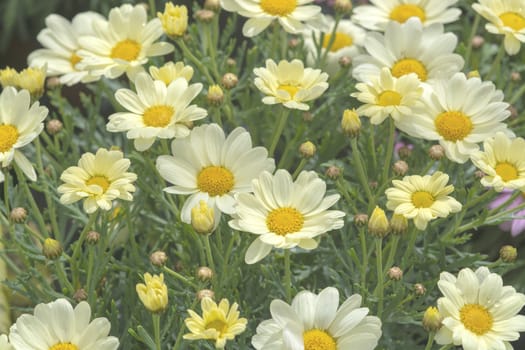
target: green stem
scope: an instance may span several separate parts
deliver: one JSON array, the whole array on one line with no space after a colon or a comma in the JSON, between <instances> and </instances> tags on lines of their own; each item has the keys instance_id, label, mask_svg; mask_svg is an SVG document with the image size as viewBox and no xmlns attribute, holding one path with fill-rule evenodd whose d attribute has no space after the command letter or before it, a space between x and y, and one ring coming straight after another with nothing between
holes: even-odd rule
<instances>
[{"instance_id":1,"label":"green stem","mask_svg":"<svg viewBox=\"0 0 525 350\"><path fill-rule=\"evenodd\" d=\"M170 275L170 276L174 277L180 281L193 288L196 290L200 289L199 288L197 285L189 280L188 279L177 272L165 266L163 267L163 271Z\"/></svg>"},{"instance_id":2,"label":"green stem","mask_svg":"<svg viewBox=\"0 0 525 350\"><path fill-rule=\"evenodd\" d=\"M387 256L387 262L385 266L385 271L391 267L393 263L395 255L397 251L397 247L399 242L400 237L397 233L396 235L391 235L393 236L391 242L388 258Z\"/></svg>"},{"instance_id":3,"label":"green stem","mask_svg":"<svg viewBox=\"0 0 525 350\"><path fill-rule=\"evenodd\" d=\"M217 292L216 284L217 278L216 274L217 272L214 262L212 254L212 251L209 238L209 234L203 236L205 247L205 252L207 259L208 264L214 273L214 275L212 278L212 283L213 289Z\"/></svg>"},{"instance_id":4,"label":"green stem","mask_svg":"<svg viewBox=\"0 0 525 350\"><path fill-rule=\"evenodd\" d=\"M54 262L55 266L55 270L59 281L63 288L65 288L68 290L69 294L73 294L75 291L75 289L67 277L65 273L64 268L62 264L59 260L55 260Z\"/></svg>"},{"instance_id":5,"label":"green stem","mask_svg":"<svg viewBox=\"0 0 525 350\"><path fill-rule=\"evenodd\" d=\"M205 25L205 32L208 44L208 50L210 55L211 63L211 68L216 80L220 80L220 77L217 66L216 49L216 44L213 39L212 34L212 28L210 24L206 24L208 25Z\"/></svg>"},{"instance_id":6,"label":"green stem","mask_svg":"<svg viewBox=\"0 0 525 350\"><path fill-rule=\"evenodd\" d=\"M387 182L388 178L388 174L391 167L390 163L392 159L395 139L395 126L394 122L392 118L388 118L389 128L389 136L385 158L384 168L383 169L382 180L383 182Z\"/></svg>"},{"instance_id":7,"label":"green stem","mask_svg":"<svg viewBox=\"0 0 525 350\"><path fill-rule=\"evenodd\" d=\"M480 20L480 15L476 14L474 21L472 25L470 34L468 38L469 41L464 45L468 48L467 49L465 53L465 62L467 67L471 68L470 62L470 58L472 51L472 42L475 35L479 26Z\"/></svg>"},{"instance_id":8,"label":"green stem","mask_svg":"<svg viewBox=\"0 0 525 350\"><path fill-rule=\"evenodd\" d=\"M303 169L306 164L307 164L308 160L306 158L302 158L299 164L292 175L293 179L296 179L299 174Z\"/></svg>"},{"instance_id":9,"label":"green stem","mask_svg":"<svg viewBox=\"0 0 525 350\"><path fill-rule=\"evenodd\" d=\"M153 313L152 316L153 325L154 333L154 337L156 348L156 350L161 350L160 333L160 315L157 313Z\"/></svg>"},{"instance_id":10,"label":"green stem","mask_svg":"<svg viewBox=\"0 0 525 350\"><path fill-rule=\"evenodd\" d=\"M383 308L384 284L384 278L382 258L382 239L376 237L375 241L376 257L377 285L376 287L378 303L377 315L380 319L382 314Z\"/></svg>"},{"instance_id":11,"label":"green stem","mask_svg":"<svg viewBox=\"0 0 525 350\"><path fill-rule=\"evenodd\" d=\"M284 254L284 270L285 268L284 280L283 280L286 297L286 302L290 303L292 298L291 271L291 259L290 255L291 255L290 249L285 249Z\"/></svg>"},{"instance_id":12,"label":"green stem","mask_svg":"<svg viewBox=\"0 0 525 350\"><path fill-rule=\"evenodd\" d=\"M357 171L358 177L360 181L361 185L364 189L369 202L372 202L373 196L371 191L369 185L365 171L364 164L361 159L359 150L356 138L351 138L352 155L354 163L354 166Z\"/></svg>"},{"instance_id":13,"label":"green stem","mask_svg":"<svg viewBox=\"0 0 525 350\"><path fill-rule=\"evenodd\" d=\"M415 242L417 237L418 231L415 227L413 227L410 234L410 238L404 255L402 259L401 267L402 269L406 267L406 263L409 261L410 257L414 250Z\"/></svg>"},{"instance_id":14,"label":"green stem","mask_svg":"<svg viewBox=\"0 0 525 350\"><path fill-rule=\"evenodd\" d=\"M90 305L94 305L95 298L94 293L94 287L93 289L94 284L92 280L93 278L94 262L95 254L94 249L95 249L91 244L88 248L88 260L87 279L86 283L87 287L87 291L88 299Z\"/></svg>"},{"instance_id":15,"label":"green stem","mask_svg":"<svg viewBox=\"0 0 525 350\"><path fill-rule=\"evenodd\" d=\"M281 112L280 116L278 118L277 124L272 137L271 143L269 147L269 155L270 157L274 156L274 153L279 140L282 133L287 122L290 111L289 109L283 106Z\"/></svg>"},{"instance_id":16,"label":"green stem","mask_svg":"<svg viewBox=\"0 0 525 350\"><path fill-rule=\"evenodd\" d=\"M495 224L498 220L503 218L508 215L525 208L525 203L523 203L518 206L511 209L506 210L490 216L486 217L483 223L480 223L476 221L473 221L467 224L458 227L455 233L458 234L473 228L477 228L478 226L485 225Z\"/></svg>"},{"instance_id":17,"label":"green stem","mask_svg":"<svg viewBox=\"0 0 525 350\"><path fill-rule=\"evenodd\" d=\"M335 21L335 24L330 35L330 37L327 45L321 58L319 67L322 69L324 68L326 62L327 56L331 49L336 38L337 29L340 21L342 17L340 14L337 14ZM323 46L324 42L324 37L323 40L320 44Z\"/></svg>"},{"instance_id":18,"label":"green stem","mask_svg":"<svg viewBox=\"0 0 525 350\"><path fill-rule=\"evenodd\" d=\"M360 227L359 230L359 234L361 249L362 258L361 273L361 290L365 291L368 290L366 284L366 280L368 268L368 254L367 241L366 239L364 227ZM365 298L365 295L362 296Z\"/></svg>"},{"instance_id":19,"label":"green stem","mask_svg":"<svg viewBox=\"0 0 525 350\"><path fill-rule=\"evenodd\" d=\"M504 44L502 40L502 42L498 52L485 79L488 80L492 77L494 73L496 73L496 77L500 69L501 65L500 63L503 56L505 52Z\"/></svg>"},{"instance_id":20,"label":"green stem","mask_svg":"<svg viewBox=\"0 0 525 350\"><path fill-rule=\"evenodd\" d=\"M93 225L97 217L96 212L91 214L90 214L88 222L84 227L80 234L79 238L77 241L70 259L69 259L71 267L73 278L73 285L78 287L79 283L79 272L80 272L78 267L79 263L80 251L81 253L83 243L89 231Z\"/></svg>"},{"instance_id":21,"label":"green stem","mask_svg":"<svg viewBox=\"0 0 525 350\"><path fill-rule=\"evenodd\" d=\"M435 334L435 332L430 332L429 335L428 340L426 345L425 350L431 350L433 345Z\"/></svg>"},{"instance_id":22,"label":"green stem","mask_svg":"<svg viewBox=\"0 0 525 350\"><path fill-rule=\"evenodd\" d=\"M45 237L49 236L44 220L39 207L34 199L33 195L27 183L25 175L17 165L14 166L17 176L17 178L23 189L26 195L26 197L29 201L31 208L31 214L36 218L37 224L41 234Z\"/></svg>"},{"instance_id":23,"label":"green stem","mask_svg":"<svg viewBox=\"0 0 525 350\"><path fill-rule=\"evenodd\" d=\"M209 72L207 68L202 63L199 59L194 56L186 45L183 39L182 38L177 40L176 41L176 42L179 46L183 52L184 57L187 57L199 70L203 74L204 74L210 84L211 84L215 83Z\"/></svg>"}]
</instances>

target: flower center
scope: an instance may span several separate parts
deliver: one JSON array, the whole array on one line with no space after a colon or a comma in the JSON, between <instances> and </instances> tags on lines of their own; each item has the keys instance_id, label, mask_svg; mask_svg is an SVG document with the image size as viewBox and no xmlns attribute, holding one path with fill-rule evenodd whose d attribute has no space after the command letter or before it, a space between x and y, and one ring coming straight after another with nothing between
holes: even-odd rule
<instances>
[{"instance_id":1,"label":"flower center","mask_svg":"<svg viewBox=\"0 0 525 350\"><path fill-rule=\"evenodd\" d=\"M6 152L10 150L17 141L19 136L18 130L15 126L8 124L4 125L0 125L0 152Z\"/></svg>"},{"instance_id":2,"label":"flower center","mask_svg":"<svg viewBox=\"0 0 525 350\"><path fill-rule=\"evenodd\" d=\"M206 323L205 328L206 329L214 329L221 334L224 334L228 329L228 324L224 320L218 319L214 319Z\"/></svg>"},{"instance_id":3,"label":"flower center","mask_svg":"<svg viewBox=\"0 0 525 350\"><path fill-rule=\"evenodd\" d=\"M401 4L393 9L390 14L390 19L394 20L400 23L406 22L409 18L414 17L418 17L422 23L425 21L426 17L424 10L420 7L416 5L412 4Z\"/></svg>"},{"instance_id":4,"label":"flower center","mask_svg":"<svg viewBox=\"0 0 525 350\"><path fill-rule=\"evenodd\" d=\"M478 304L465 304L460 310L460 320L467 329L474 333L478 335L482 335L488 332L492 328L493 322L493 318L485 307Z\"/></svg>"},{"instance_id":5,"label":"flower center","mask_svg":"<svg viewBox=\"0 0 525 350\"><path fill-rule=\"evenodd\" d=\"M336 342L333 337L326 332L322 330L316 329L312 329L303 333L304 350L336 350L337 346Z\"/></svg>"},{"instance_id":6,"label":"flower center","mask_svg":"<svg viewBox=\"0 0 525 350\"><path fill-rule=\"evenodd\" d=\"M352 46L353 42L353 41L352 37L344 33L338 32L335 33L335 37L333 40L332 47L331 45L330 50L331 52L335 52L343 48L347 47ZM328 46L330 42L332 35L330 34L325 34L324 37L322 47L326 49Z\"/></svg>"},{"instance_id":7,"label":"flower center","mask_svg":"<svg viewBox=\"0 0 525 350\"><path fill-rule=\"evenodd\" d=\"M459 111L447 111L438 115L434 121L437 131L445 140L450 141L455 141L462 140L469 135L473 128L473 125L469 117L463 113Z\"/></svg>"},{"instance_id":8,"label":"flower center","mask_svg":"<svg viewBox=\"0 0 525 350\"><path fill-rule=\"evenodd\" d=\"M519 14L514 12L506 12L502 14L499 17L505 26L509 27L516 31L519 31L525 28L525 18Z\"/></svg>"},{"instance_id":9,"label":"flower center","mask_svg":"<svg viewBox=\"0 0 525 350\"><path fill-rule=\"evenodd\" d=\"M287 16L295 10L297 6L297 0L260 0L260 6L263 11L273 16Z\"/></svg>"},{"instance_id":10,"label":"flower center","mask_svg":"<svg viewBox=\"0 0 525 350\"><path fill-rule=\"evenodd\" d=\"M154 127L158 127L162 128L168 126L172 119L174 112L174 108L170 106L162 105L157 106L153 106L146 109L143 115L143 121L146 126Z\"/></svg>"},{"instance_id":11,"label":"flower center","mask_svg":"<svg viewBox=\"0 0 525 350\"><path fill-rule=\"evenodd\" d=\"M506 182L509 181L517 179L519 174L518 170L514 164L507 162L498 162L498 163L495 168L496 173L502 178L502 180Z\"/></svg>"},{"instance_id":12,"label":"flower center","mask_svg":"<svg viewBox=\"0 0 525 350\"><path fill-rule=\"evenodd\" d=\"M379 95L377 103L381 106L385 106L400 105L401 101L402 98L400 94L395 91L390 90L386 90Z\"/></svg>"},{"instance_id":13,"label":"flower center","mask_svg":"<svg viewBox=\"0 0 525 350\"><path fill-rule=\"evenodd\" d=\"M302 214L294 208L288 207L283 207L272 210L268 215L266 219L266 224L269 231L277 234L283 236L287 234L297 232L301 230L303 226L304 222L304 218Z\"/></svg>"},{"instance_id":14,"label":"flower center","mask_svg":"<svg viewBox=\"0 0 525 350\"><path fill-rule=\"evenodd\" d=\"M122 59L127 61L131 61L135 60L138 56L141 50L141 45L135 41L130 39L126 39L119 42L112 48L110 55L111 58L115 58Z\"/></svg>"},{"instance_id":15,"label":"flower center","mask_svg":"<svg viewBox=\"0 0 525 350\"><path fill-rule=\"evenodd\" d=\"M428 208L432 206L432 205L435 201L434 197L429 193L425 191L417 191L412 194L412 204L417 208Z\"/></svg>"},{"instance_id":16,"label":"flower center","mask_svg":"<svg viewBox=\"0 0 525 350\"><path fill-rule=\"evenodd\" d=\"M298 86L291 85L285 84L281 84L283 85L279 85L278 90L283 90L289 93L290 94L290 98L293 99L296 93L298 92L299 88Z\"/></svg>"},{"instance_id":17,"label":"flower center","mask_svg":"<svg viewBox=\"0 0 525 350\"><path fill-rule=\"evenodd\" d=\"M76 345L69 343L59 343L50 347L49 350L78 350L78 348Z\"/></svg>"},{"instance_id":18,"label":"flower center","mask_svg":"<svg viewBox=\"0 0 525 350\"><path fill-rule=\"evenodd\" d=\"M415 59L407 58L398 60L391 69L392 75L397 78L411 73L415 73L421 81L427 81L427 71L424 65L419 61Z\"/></svg>"},{"instance_id":19,"label":"flower center","mask_svg":"<svg viewBox=\"0 0 525 350\"><path fill-rule=\"evenodd\" d=\"M234 177L231 171L221 166L208 166L201 170L197 177L197 186L201 192L207 192L210 196L214 196L223 195L228 192L233 188L234 184Z\"/></svg>"},{"instance_id":20,"label":"flower center","mask_svg":"<svg viewBox=\"0 0 525 350\"><path fill-rule=\"evenodd\" d=\"M103 192L104 194L109 187L111 183L110 182L106 176L93 176L88 180L86 181L86 185L90 186L91 185L96 185L102 188L103 190Z\"/></svg>"},{"instance_id":21,"label":"flower center","mask_svg":"<svg viewBox=\"0 0 525 350\"><path fill-rule=\"evenodd\" d=\"M71 64L72 68L75 68L76 64L80 62L83 59L79 56L74 52L73 52L69 60Z\"/></svg>"}]
</instances>

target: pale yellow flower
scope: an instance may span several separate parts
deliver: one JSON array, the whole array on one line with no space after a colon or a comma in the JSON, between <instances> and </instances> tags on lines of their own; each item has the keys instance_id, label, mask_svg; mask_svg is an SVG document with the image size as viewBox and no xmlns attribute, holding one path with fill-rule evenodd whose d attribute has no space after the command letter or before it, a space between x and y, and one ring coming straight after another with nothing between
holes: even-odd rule
<instances>
[{"instance_id":1,"label":"pale yellow flower","mask_svg":"<svg viewBox=\"0 0 525 350\"><path fill-rule=\"evenodd\" d=\"M17 84L20 89L25 89L29 91L32 97L36 99L42 96L44 91L44 87L46 75L47 66L44 65L43 67L30 67L23 70L18 74L17 80Z\"/></svg>"},{"instance_id":2,"label":"pale yellow flower","mask_svg":"<svg viewBox=\"0 0 525 350\"><path fill-rule=\"evenodd\" d=\"M385 213L383 209L378 206L376 206L373 211L368 222L368 230L370 234L374 236L379 238L384 237L389 233L390 229L390 225Z\"/></svg>"},{"instance_id":3,"label":"pale yellow flower","mask_svg":"<svg viewBox=\"0 0 525 350\"><path fill-rule=\"evenodd\" d=\"M155 313L164 311L168 304L168 292L166 284L164 282L164 278L162 273L159 275L152 275L148 273L144 273L144 279L145 283L138 283L136 286L136 291L141 301L148 310Z\"/></svg>"},{"instance_id":4,"label":"pale yellow flower","mask_svg":"<svg viewBox=\"0 0 525 350\"><path fill-rule=\"evenodd\" d=\"M158 12L157 17L161 20L163 29L165 33L169 36L176 37L182 36L186 32L188 24L188 14L187 7L183 5L181 6L176 6L171 2L167 2L163 13Z\"/></svg>"},{"instance_id":5,"label":"pale yellow flower","mask_svg":"<svg viewBox=\"0 0 525 350\"><path fill-rule=\"evenodd\" d=\"M15 69L9 67L5 67L7 68L0 70L0 83L2 86L2 88L7 88L5 87L11 86L16 88L17 87L17 83L18 73Z\"/></svg>"},{"instance_id":6,"label":"pale yellow flower","mask_svg":"<svg viewBox=\"0 0 525 350\"><path fill-rule=\"evenodd\" d=\"M192 67L181 62L175 62L177 63L170 62L166 62L162 67L150 66L148 71L154 80L159 80L163 81L167 86L173 81L182 76L186 81L190 81L194 73L194 71Z\"/></svg>"},{"instance_id":7,"label":"pale yellow flower","mask_svg":"<svg viewBox=\"0 0 525 350\"><path fill-rule=\"evenodd\" d=\"M213 230L215 225L214 210L207 205L206 201L200 200L198 205L197 205L191 209L191 223L194 229L197 233L206 234L211 233Z\"/></svg>"}]
</instances>

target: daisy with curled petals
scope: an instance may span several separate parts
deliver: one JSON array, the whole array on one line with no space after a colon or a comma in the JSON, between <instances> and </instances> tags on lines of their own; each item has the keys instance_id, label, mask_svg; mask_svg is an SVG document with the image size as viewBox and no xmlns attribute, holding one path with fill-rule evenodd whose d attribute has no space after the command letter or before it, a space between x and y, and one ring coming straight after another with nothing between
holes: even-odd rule
<instances>
[{"instance_id":1,"label":"daisy with curled petals","mask_svg":"<svg viewBox=\"0 0 525 350\"><path fill-rule=\"evenodd\" d=\"M75 16L71 22L59 15L53 14L47 16L45 21L47 27L38 34L37 39L45 48L34 51L28 57L29 65L33 67L39 67L47 65L47 76L59 76L60 83L70 86L80 82L85 83L100 79L97 77L91 76L87 70L80 69L77 65L81 60L77 53L80 48L78 38L83 35L90 35L94 34L92 27L93 21L104 21L104 19L100 14L93 12L84 12Z\"/></svg>"},{"instance_id":2,"label":"daisy with curled petals","mask_svg":"<svg viewBox=\"0 0 525 350\"><path fill-rule=\"evenodd\" d=\"M520 137L511 139L502 132L499 132L492 138L487 139L484 143L484 150L475 152L471 155L471 159L475 166L482 171L485 175L480 181L484 186L493 187L495 191L500 192L504 189L518 189L525 192L525 155L523 151L525 148L525 140Z\"/></svg>"},{"instance_id":3,"label":"daisy with curled petals","mask_svg":"<svg viewBox=\"0 0 525 350\"><path fill-rule=\"evenodd\" d=\"M187 137L174 140L171 145L172 155L165 155L157 158L156 166L161 176L173 185L163 190L169 193L191 195L185 202L181 211L181 220L186 223L191 223L191 210L203 200L213 211L215 215L215 223L219 222L221 212L228 214L233 214L235 201L234 194L244 192L251 192L251 181L259 175L264 170L273 171L275 167L274 159L268 158L268 151L263 147L252 147L251 135L244 129L240 127L234 129L226 138L223 130L216 123L195 127Z\"/></svg>"},{"instance_id":4,"label":"daisy with curled petals","mask_svg":"<svg viewBox=\"0 0 525 350\"><path fill-rule=\"evenodd\" d=\"M290 249L298 246L307 250L315 249L318 245L317 237L326 232L343 227L344 223L342 219L344 212L335 210L327 210L339 200L339 194L330 195L325 197L326 184L314 171L302 171L294 182L290 174L286 170L280 169L273 175L265 171L256 179L252 181L253 194L244 193L236 195L237 203L234 219L229 222L230 227L240 231L252 233L259 236L248 248L245 257L245 262L249 264L255 263L267 256L273 247L285 249Z\"/></svg>"},{"instance_id":5,"label":"daisy with curled petals","mask_svg":"<svg viewBox=\"0 0 525 350\"><path fill-rule=\"evenodd\" d=\"M192 310L188 310L190 317L184 321L191 333L185 334L182 338L190 340L200 340L198 339L215 340L215 349L224 349L227 340L233 340L238 335L245 331L247 322L247 318L239 318L238 304L236 302L230 306L228 299L222 299L218 306L210 297L204 297L201 301L202 317Z\"/></svg>"},{"instance_id":6,"label":"daisy with curled petals","mask_svg":"<svg viewBox=\"0 0 525 350\"><path fill-rule=\"evenodd\" d=\"M307 29L318 28L322 28L324 24L320 6L310 5L315 0L221 0L221 6L226 10L232 12L236 12L242 16L249 18L244 25L242 31L244 36L249 37L256 36L264 30L276 19L286 32L297 34Z\"/></svg>"},{"instance_id":7,"label":"daisy with curled petals","mask_svg":"<svg viewBox=\"0 0 525 350\"><path fill-rule=\"evenodd\" d=\"M203 88L201 83L189 85L187 80L181 77L173 81L168 86L162 81L152 79L146 72L138 73L135 83L136 93L128 89L119 89L115 94L116 99L128 112L116 112L110 116L106 129L111 132L127 132L126 136L134 141L135 148L139 151L144 151L151 147L156 138L171 139L177 137L184 137L189 134L188 123L206 117L206 110L190 104Z\"/></svg>"},{"instance_id":8,"label":"daisy with curled petals","mask_svg":"<svg viewBox=\"0 0 525 350\"><path fill-rule=\"evenodd\" d=\"M478 78L468 78L462 73L457 73L451 79L432 82L429 94L424 94L422 100L422 106L414 108L415 117L402 119L395 124L399 129L413 136L429 140L437 140L444 149L447 158L458 163L465 163L473 153L479 150L479 143L493 136L496 132L501 131L510 136L514 136L503 121L510 116L507 103L503 102L504 95L500 90L496 90L494 84L489 81L483 82Z\"/></svg>"},{"instance_id":9,"label":"daisy with curled petals","mask_svg":"<svg viewBox=\"0 0 525 350\"><path fill-rule=\"evenodd\" d=\"M455 213L461 211L462 205L458 201L448 195L455 190L453 185L447 185L450 176L438 171L431 175L419 176L420 175L406 176L401 180L392 180L394 187L388 188L385 192L387 199L386 205L388 209L393 210L395 214L402 215L408 219L413 219L416 227L420 230L425 230L429 221L433 220L439 217L445 218L451 213Z\"/></svg>"},{"instance_id":10,"label":"daisy with curled petals","mask_svg":"<svg viewBox=\"0 0 525 350\"><path fill-rule=\"evenodd\" d=\"M525 295L517 292L512 286L504 286L501 276L495 273L491 273L487 267L481 267L474 271L468 268L462 269L457 277L447 272L442 272L437 284L443 296L437 301L439 312L443 318L442 326L437 332L435 338L436 343L441 345L450 344L462 346L464 350L487 350L492 349L513 350L511 342L519 339L519 332L525 331L525 316L518 314L525 304Z\"/></svg>"},{"instance_id":11,"label":"daisy with curled petals","mask_svg":"<svg viewBox=\"0 0 525 350\"><path fill-rule=\"evenodd\" d=\"M17 349L64 350L96 349L101 350L116 350L119 345L118 337L108 336L110 329L110 322L102 316L91 321L91 310L89 304L84 301L79 303L74 309L67 299L58 299L46 304L38 304L34 310L34 315L24 314L18 318L15 324L11 326L9 338L13 347Z\"/></svg>"},{"instance_id":12,"label":"daisy with curled petals","mask_svg":"<svg viewBox=\"0 0 525 350\"><path fill-rule=\"evenodd\" d=\"M60 178L65 183L58 187L58 192L62 194L60 202L67 205L78 201L84 199L83 206L84 210L89 214L93 213L99 208L106 211L112 208L112 200L119 199L131 201L133 198L131 192L135 192L135 187L132 183L137 179L137 175L130 172L126 172L130 165L130 161L123 157L123 153L119 151L100 148L95 155L89 152L82 155L77 166L73 166L66 169L62 174Z\"/></svg>"},{"instance_id":13,"label":"daisy with curled petals","mask_svg":"<svg viewBox=\"0 0 525 350\"><path fill-rule=\"evenodd\" d=\"M272 301L270 308L272 319L264 321L257 327L257 334L252 337L252 345L258 350L292 349L297 350L337 350L348 349L371 350L375 348L381 335L381 322L379 318L374 316L368 316L369 308L361 307L362 297L358 294L352 295L339 307L339 291L332 287L327 287L317 295L309 291L302 291L297 294L290 305L278 299Z\"/></svg>"},{"instance_id":14,"label":"daisy with curled petals","mask_svg":"<svg viewBox=\"0 0 525 350\"><path fill-rule=\"evenodd\" d=\"M422 82L437 79L448 79L455 73L460 71L465 63L460 55L453 53L457 44L457 37L452 32L444 33L444 27L440 24L434 24L428 27L423 27L420 21L416 18L411 18L402 24L394 21L388 23L383 34L375 32L368 32L365 41L365 48L368 54L357 56L353 61L352 75L359 81L367 81L379 75L382 68L387 66L391 71L393 76L397 78L414 72Z\"/></svg>"},{"instance_id":15,"label":"daisy with curled petals","mask_svg":"<svg viewBox=\"0 0 525 350\"><path fill-rule=\"evenodd\" d=\"M404 117L409 119L413 114L412 110L419 102L424 89L420 86L420 82L416 74L412 74L404 75L399 78L393 77L389 69L385 67L381 70L380 76L371 80L370 82L356 84L356 88L359 92L352 93L351 95L363 103L357 110L357 114L370 117L371 123L377 125L383 122L389 115L396 121Z\"/></svg>"},{"instance_id":16,"label":"daisy with curled petals","mask_svg":"<svg viewBox=\"0 0 525 350\"><path fill-rule=\"evenodd\" d=\"M460 9L450 7L456 4L459 0L370 0L371 5L363 5L355 7L353 11L352 21L370 30L379 31L384 31L389 21L395 21L400 23L404 23L410 18L414 17L419 19L425 27L435 24L445 24L457 21L461 13Z\"/></svg>"},{"instance_id":17,"label":"daisy with curled petals","mask_svg":"<svg viewBox=\"0 0 525 350\"><path fill-rule=\"evenodd\" d=\"M521 47L521 43L525 43L525 7L522 0L501 0L497 1L491 0L478 0L478 3L472 4L473 9L490 22L486 24L485 29L491 33L504 35L504 48L509 55L513 55L517 54Z\"/></svg>"},{"instance_id":18,"label":"daisy with curled petals","mask_svg":"<svg viewBox=\"0 0 525 350\"><path fill-rule=\"evenodd\" d=\"M90 74L97 76L103 75L111 79L117 78L125 72L132 81L135 74L143 70L142 66L152 57L167 54L173 51L173 45L165 42L156 42L164 33L159 19L157 18L147 21L147 14L144 6L139 5L133 6L129 4L125 4L119 7L114 8L110 11L108 21L102 20L93 21L94 34L79 36L78 41L82 48L76 53L82 60L77 67L83 70L89 70Z\"/></svg>"},{"instance_id":19,"label":"daisy with curled petals","mask_svg":"<svg viewBox=\"0 0 525 350\"><path fill-rule=\"evenodd\" d=\"M304 68L303 62L297 59L290 61L281 60L278 65L269 58L266 62L266 67L255 68L254 72L257 77L254 81L255 86L266 95L261 102L268 104L282 104L287 108L303 110L309 110L309 106L305 102L318 98L328 87L328 74L322 72L318 69Z\"/></svg>"},{"instance_id":20,"label":"daisy with curled petals","mask_svg":"<svg viewBox=\"0 0 525 350\"><path fill-rule=\"evenodd\" d=\"M31 162L18 150L28 144L40 134L44 127L43 122L48 113L48 109L37 102L30 104L30 93L26 90L22 90L18 92L14 87L5 87L0 95L0 166L5 167L9 166L13 160L30 180L36 181L37 176Z\"/></svg>"}]
</instances>

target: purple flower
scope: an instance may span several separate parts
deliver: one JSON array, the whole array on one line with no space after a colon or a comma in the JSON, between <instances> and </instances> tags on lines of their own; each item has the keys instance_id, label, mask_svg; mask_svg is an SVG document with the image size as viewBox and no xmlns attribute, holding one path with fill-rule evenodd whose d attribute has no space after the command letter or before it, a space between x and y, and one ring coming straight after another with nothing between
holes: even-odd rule
<instances>
[{"instance_id":1,"label":"purple flower","mask_svg":"<svg viewBox=\"0 0 525 350\"><path fill-rule=\"evenodd\" d=\"M512 216L517 218L501 223L499 226L501 230L506 231L510 231L512 236L516 236L522 233L525 229L525 208L515 212ZM494 209L500 206L510 199L513 193L511 190L504 190L497 198L488 205L489 209ZM516 207L525 202L525 194L521 194L514 199L508 206L501 210L507 210L512 209Z\"/></svg>"}]
</instances>

